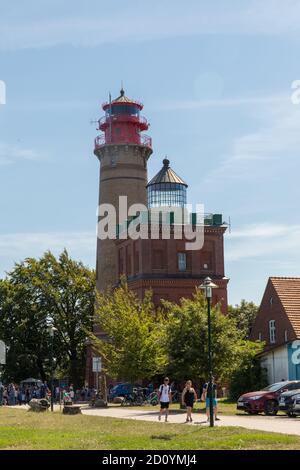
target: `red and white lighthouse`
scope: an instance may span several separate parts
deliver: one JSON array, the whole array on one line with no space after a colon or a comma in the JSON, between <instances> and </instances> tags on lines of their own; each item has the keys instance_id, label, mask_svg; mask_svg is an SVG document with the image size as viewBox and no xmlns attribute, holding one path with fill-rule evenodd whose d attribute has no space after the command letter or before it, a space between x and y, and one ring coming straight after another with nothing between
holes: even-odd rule
<instances>
[{"instance_id":1,"label":"red and white lighthouse","mask_svg":"<svg viewBox=\"0 0 300 470\"><path fill-rule=\"evenodd\" d=\"M107 144L136 144L152 148L152 142L150 137L141 133L149 128L149 124L146 118L140 115L143 105L143 104L138 101L127 98L123 89L121 89L119 97L112 101L107 102L102 105L105 115L99 121L99 129L105 133L96 138L95 143L95 148L97 149Z\"/></svg>"},{"instance_id":2,"label":"red and white lighthouse","mask_svg":"<svg viewBox=\"0 0 300 470\"><path fill-rule=\"evenodd\" d=\"M99 121L99 129L104 133L96 137L94 152L100 162L100 177L99 204L111 204L116 210L117 220L119 216L119 196L127 196L128 207L137 203L147 205L147 161L152 152L152 143L151 138L143 133L150 126L146 119L141 114L143 104L138 101L126 97L122 88L119 97L102 105L105 115ZM103 240L97 239L97 259L96 272L98 289L103 290L115 284L118 278L117 265L117 252L114 240L108 239ZM118 220L120 224L126 221Z\"/></svg>"}]
</instances>

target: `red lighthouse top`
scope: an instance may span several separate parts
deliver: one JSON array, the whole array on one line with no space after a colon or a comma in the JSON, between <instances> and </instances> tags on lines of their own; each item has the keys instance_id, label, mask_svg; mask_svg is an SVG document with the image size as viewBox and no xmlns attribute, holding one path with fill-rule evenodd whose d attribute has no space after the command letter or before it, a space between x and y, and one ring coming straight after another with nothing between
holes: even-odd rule
<instances>
[{"instance_id":1,"label":"red lighthouse top","mask_svg":"<svg viewBox=\"0 0 300 470\"><path fill-rule=\"evenodd\" d=\"M150 127L145 117L141 116L140 113L144 105L137 100L133 100L125 96L125 93L122 87L120 92L120 96L113 100L102 104L102 107L106 114L98 121L99 125L99 129L105 133L96 138L95 143L96 149L107 144L134 144L144 146L151 148L152 146L151 137L140 133Z\"/></svg>"}]
</instances>

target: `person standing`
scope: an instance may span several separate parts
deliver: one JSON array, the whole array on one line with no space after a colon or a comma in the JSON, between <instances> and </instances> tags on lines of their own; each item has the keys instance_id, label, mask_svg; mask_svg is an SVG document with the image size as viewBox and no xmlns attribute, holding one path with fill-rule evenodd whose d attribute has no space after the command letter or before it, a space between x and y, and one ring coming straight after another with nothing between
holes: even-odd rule
<instances>
[{"instance_id":1,"label":"person standing","mask_svg":"<svg viewBox=\"0 0 300 470\"><path fill-rule=\"evenodd\" d=\"M210 383L208 380L208 382L204 384L202 397L206 404L206 408L207 422L211 421L210 420ZM215 384L214 377L212 377L212 382L211 386L212 386L213 406L214 419L217 421L220 419L217 416L217 385Z\"/></svg>"},{"instance_id":2,"label":"person standing","mask_svg":"<svg viewBox=\"0 0 300 470\"><path fill-rule=\"evenodd\" d=\"M13 383L12 382L9 386L8 390L8 394L9 404L10 406L14 406L16 404L15 397L15 387Z\"/></svg>"},{"instance_id":3,"label":"person standing","mask_svg":"<svg viewBox=\"0 0 300 470\"><path fill-rule=\"evenodd\" d=\"M4 403L4 387L1 381L0 384L0 405L1 407Z\"/></svg>"},{"instance_id":4,"label":"person standing","mask_svg":"<svg viewBox=\"0 0 300 470\"><path fill-rule=\"evenodd\" d=\"M69 388L69 394L72 402L73 404L75 396L73 384L71 384Z\"/></svg>"},{"instance_id":5,"label":"person standing","mask_svg":"<svg viewBox=\"0 0 300 470\"><path fill-rule=\"evenodd\" d=\"M182 405L185 405L187 410L186 422L192 422L192 412L194 403L197 399L197 395L195 390L192 385L192 381L188 380L185 385L185 387L183 391L181 399L182 399Z\"/></svg>"},{"instance_id":6,"label":"person standing","mask_svg":"<svg viewBox=\"0 0 300 470\"><path fill-rule=\"evenodd\" d=\"M159 388L159 392L160 410L158 418L160 422L161 418L161 417L165 412L165 422L169 421L168 420L169 408L169 404L171 403L172 399L171 388L169 384L169 378L165 376L164 382Z\"/></svg>"}]
</instances>

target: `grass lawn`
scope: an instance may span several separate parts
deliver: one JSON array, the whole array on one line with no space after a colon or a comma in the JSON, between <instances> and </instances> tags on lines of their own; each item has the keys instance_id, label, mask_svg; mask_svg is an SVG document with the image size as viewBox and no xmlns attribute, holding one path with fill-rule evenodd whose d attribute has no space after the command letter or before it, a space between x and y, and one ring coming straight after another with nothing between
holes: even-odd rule
<instances>
[{"instance_id":1,"label":"grass lawn","mask_svg":"<svg viewBox=\"0 0 300 470\"><path fill-rule=\"evenodd\" d=\"M182 449L300 449L300 437L247 430L237 427L223 427L211 429L207 427L187 426L180 424L174 424L156 423L81 415L69 416L56 412L36 413L23 410L8 408L0 408L0 449L103 449L156 449L173 450Z\"/></svg>"}]
</instances>

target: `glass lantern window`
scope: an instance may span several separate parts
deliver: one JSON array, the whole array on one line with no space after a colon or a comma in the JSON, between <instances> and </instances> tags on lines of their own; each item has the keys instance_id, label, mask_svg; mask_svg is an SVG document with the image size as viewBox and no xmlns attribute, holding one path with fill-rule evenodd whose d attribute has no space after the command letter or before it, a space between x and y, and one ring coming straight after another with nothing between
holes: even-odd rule
<instances>
[{"instance_id":1,"label":"glass lantern window","mask_svg":"<svg viewBox=\"0 0 300 470\"><path fill-rule=\"evenodd\" d=\"M148 207L171 206L176 206L183 207L186 203L186 188L184 185L177 183L159 183L148 186Z\"/></svg>"}]
</instances>

